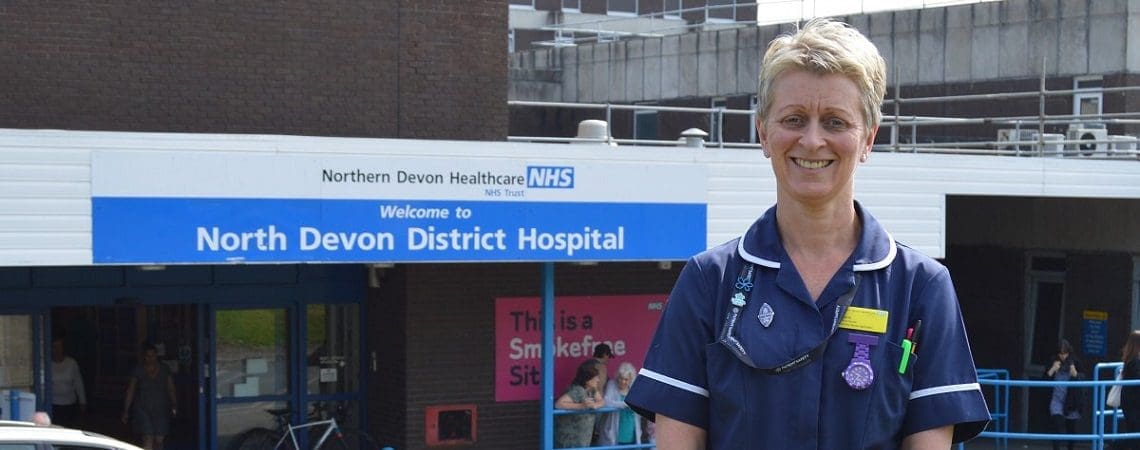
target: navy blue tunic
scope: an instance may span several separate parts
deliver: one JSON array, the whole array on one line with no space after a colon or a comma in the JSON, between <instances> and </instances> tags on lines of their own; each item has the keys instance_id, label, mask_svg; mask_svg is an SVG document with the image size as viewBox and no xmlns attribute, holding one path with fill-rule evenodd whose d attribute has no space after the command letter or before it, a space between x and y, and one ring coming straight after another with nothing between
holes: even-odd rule
<instances>
[{"instance_id":1,"label":"navy blue tunic","mask_svg":"<svg viewBox=\"0 0 1140 450\"><path fill-rule=\"evenodd\" d=\"M856 250L825 287L818 303L811 297L777 236L775 206L770 209L741 237L690 258L671 293L643 367L626 400L631 407L650 418L657 413L706 429L709 449L897 449L907 434L955 424L954 442L971 438L982 430L990 417L980 387L954 289L947 269L934 260L896 242L858 203L854 204L864 227ZM852 359L856 346L847 341L851 330L839 328L830 339L822 358L785 374L770 374L746 365L717 340L744 261L756 264L755 287L738 323L737 336L757 368L776 367L815 348L831 334L839 297L853 288L857 272L861 281L850 306L888 311L886 331L879 336L869 355L876 378L867 390L850 388L841 375ZM923 320L915 355L904 374L898 372L906 329ZM772 316L766 327L759 318L762 304Z\"/></svg>"}]
</instances>

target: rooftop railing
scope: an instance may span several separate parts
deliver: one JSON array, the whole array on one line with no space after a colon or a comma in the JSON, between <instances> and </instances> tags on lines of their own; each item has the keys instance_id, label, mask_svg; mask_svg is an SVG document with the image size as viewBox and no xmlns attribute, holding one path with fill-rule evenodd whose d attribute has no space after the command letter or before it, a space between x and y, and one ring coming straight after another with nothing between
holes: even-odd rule
<instances>
[{"instance_id":1,"label":"rooftop railing","mask_svg":"<svg viewBox=\"0 0 1140 450\"><path fill-rule=\"evenodd\" d=\"M896 87L895 98L885 100L884 109L894 109L894 114L883 116L879 134L888 133L874 147L874 151L1040 157L1073 157L1097 159L1140 160L1140 137L1127 134L1109 135L1108 127L1140 130L1140 112L1114 112L1094 114L1044 114L1047 97L1083 94L1106 94L1140 92L1140 86L1089 89L1042 90L1030 92L988 93L930 97L903 98ZM718 148L760 149L754 138L755 128L731 130L734 137L748 142L729 142L725 140L726 118L733 116L746 116L749 124L755 123L756 114L754 110L717 107L684 107L636 104L545 102L541 101L508 101L509 108L556 108L601 111L606 123L612 123L616 113L646 111L665 113L692 114L694 124L711 123L713 133L703 147ZM978 117L941 117L901 114L903 107L908 106L962 102L998 102L1034 97L1038 99L1039 111L1037 115ZM683 146L684 139L638 139L631 137L616 137L610 134L605 142L628 145ZM508 136L509 141L540 142L576 142L574 137L542 136ZM946 129L963 128L960 134L948 135Z\"/></svg>"}]
</instances>

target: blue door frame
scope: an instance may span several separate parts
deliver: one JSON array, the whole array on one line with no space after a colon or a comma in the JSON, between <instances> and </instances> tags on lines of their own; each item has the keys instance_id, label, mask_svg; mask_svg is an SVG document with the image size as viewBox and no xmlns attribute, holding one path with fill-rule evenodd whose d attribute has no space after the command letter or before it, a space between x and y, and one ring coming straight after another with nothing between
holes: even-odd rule
<instances>
[{"instance_id":1,"label":"blue door frame","mask_svg":"<svg viewBox=\"0 0 1140 450\"><path fill-rule=\"evenodd\" d=\"M370 365L364 363L366 351L364 333L359 332L357 338L358 357L362 359L358 365L358 387L355 392L326 394L310 394L307 388L306 345L308 341L307 306L311 304L355 304L362 308L366 305L362 302L331 303L293 302L264 302L233 304L215 304L203 305L206 320L201 321L205 327L200 337L209 350L206 363L210 370L202 372L211 381L204 383L206 395L200 396L202 423L207 425L200 427L201 449L218 450L218 407L222 405L262 402L284 402L292 409L291 423L302 423L306 418L307 405L314 401L350 401L357 406L353 413L361 425L367 424L366 406L362 400L367 388L367 371ZM286 326L289 331L288 341L287 392L283 394L274 394L245 397L220 397L218 392L217 355L217 312L227 310L243 310L247 309L284 309L286 314ZM366 315L362 313L357 316L357 326L359 330L367 329L363 319Z\"/></svg>"}]
</instances>

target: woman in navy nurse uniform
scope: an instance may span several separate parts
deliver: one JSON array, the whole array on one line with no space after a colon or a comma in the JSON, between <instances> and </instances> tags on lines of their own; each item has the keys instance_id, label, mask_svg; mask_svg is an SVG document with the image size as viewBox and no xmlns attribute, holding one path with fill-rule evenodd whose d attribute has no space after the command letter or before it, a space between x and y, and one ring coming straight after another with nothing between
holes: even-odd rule
<instances>
[{"instance_id":1,"label":"woman in navy nurse uniform","mask_svg":"<svg viewBox=\"0 0 1140 450\"><path fill-rule=\"evenodd\" d=\"M813 20L794 34L773 40L763 58L759 90L758 133L776 178L777 201L741 237L690 258L672 292L641 371L625 402L656 422L657 449L945 449L980 432L989 419L948 269L937 262L897 242L854 198L855 169L868 160L881 117L880 109L885 90L885 63L871 42L850 26L827 20Z\"/></svg>"}]
</instances>

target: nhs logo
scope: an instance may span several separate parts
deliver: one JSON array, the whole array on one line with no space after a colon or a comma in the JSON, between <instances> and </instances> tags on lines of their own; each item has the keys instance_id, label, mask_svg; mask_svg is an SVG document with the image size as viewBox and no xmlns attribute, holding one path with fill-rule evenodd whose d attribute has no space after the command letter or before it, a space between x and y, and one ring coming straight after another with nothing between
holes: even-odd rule
<instances>
[{"instance_id":1,"label":"nhs logo","mask_svg":"<svg viewBox=\"0 0 1140 450\"><path fill-rule=\"evenodd\" d=\"M545 188L570 189L574 187L574 168L570 166L527 166L526 171L527 171L526 180L528 188Z\"/></svg>"}]
</instances>

